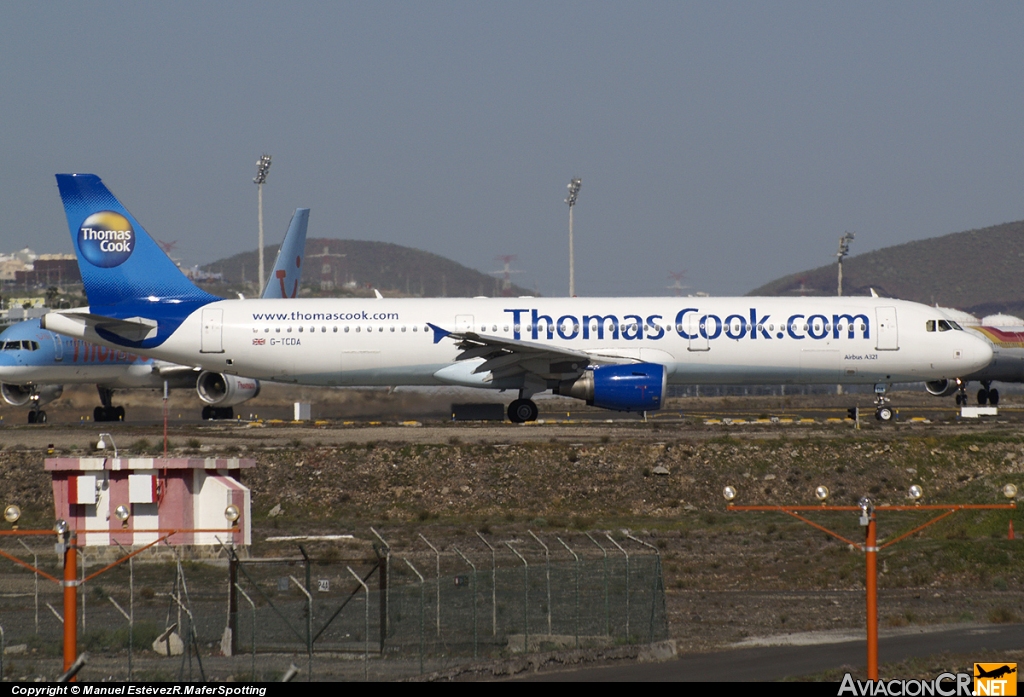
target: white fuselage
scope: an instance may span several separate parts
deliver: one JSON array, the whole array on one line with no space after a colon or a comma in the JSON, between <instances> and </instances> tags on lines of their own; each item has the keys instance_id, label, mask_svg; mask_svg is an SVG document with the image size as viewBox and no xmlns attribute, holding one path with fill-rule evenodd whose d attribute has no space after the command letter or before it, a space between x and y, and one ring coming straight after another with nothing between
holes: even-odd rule
<instances>
[{"instance_id":1,"label":"white fuselage","mask_svg":"<svg viewBox=\"0 0 1024 697\"><path fill-rule=\"evenodd\" d=\"M538 298L227 300L213 302L192 313L161 346L144 350L149 356L204 369L262 379L317 385L375 386L459 384L495 388L485 374L472 374L473 361L455 362L460 351L451 337L438 338L428 323L452 332L466 332L582 352L601 362L640 361L665 365L670 384L890 383L954 378L986 367L993 355L989 343L966 331L926 332L927 320L944 317L938 310L916 303L873 297L811 298L740 297L736 298ZM85 337L98 342L93 332Z\"/></svg>"}]
</instances>

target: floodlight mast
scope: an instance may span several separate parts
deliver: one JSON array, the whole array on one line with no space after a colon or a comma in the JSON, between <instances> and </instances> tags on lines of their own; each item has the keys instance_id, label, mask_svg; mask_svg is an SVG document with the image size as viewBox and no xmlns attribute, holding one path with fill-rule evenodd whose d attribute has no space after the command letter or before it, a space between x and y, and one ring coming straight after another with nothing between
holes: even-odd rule
<instances>
[{"instance_id":1,"label":"floodlight mast","mask_svg":"<svg viewBox=\"0 0 1024 697\"><path fill-rule=\"evenodd\" d=\"M268 154L264 153L257 162L257 173L253 181L257 186L258 190L258 258L259 274L258 272L259 285L258 292L261 294L265 286L264 245L263 204L262 189L268 175L271 164L272 157Z\"/></svg>"},{"instance_id":2,"label":"floodlight mast","mask_svg":"<svg viewBox=\"0 0 1024 697\"><path fill-rule=\"evenodd\" d=\"M575 297L574 258L573 223L573 210L576 203L581 186L581 178L577 177L572 179L568 185L569 194L565 201L569 207L569 297Z\"/></svg>"},{"instance_id":3,"label":"floodlight mast","mask_svg":"<svg viewBox=\"0 0 1024 697\"><path fill-rule=\"evenodd\" d=\"M843 260L849 253L850 242L855 238L855 233L846 232L839 240L839 248L837 253L838 263L838 280L837 295L842 297L843 264Z\"/></svg>"}]
</instances>

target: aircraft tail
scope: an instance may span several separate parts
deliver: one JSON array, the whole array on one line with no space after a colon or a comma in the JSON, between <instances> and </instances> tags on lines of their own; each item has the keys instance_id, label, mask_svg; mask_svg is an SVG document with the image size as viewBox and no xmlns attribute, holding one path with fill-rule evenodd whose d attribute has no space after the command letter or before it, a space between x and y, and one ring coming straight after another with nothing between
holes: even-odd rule
<instances>
[{"instance_id":1,"label":"aircraft tail","mask_svg":"<svg viewBox=\"0 0 1024 697\"><path fill-rule=\"evenodd\" d=\"M302 277L301 265L304 255L310 208L298 208L293 215L288 230L280 248L274 268L263 291L262 297L266 299L275 298L296 298Z\"/></svg>"},{"instance_id":2,"label":"aircraft tail","mask_svg":"<svg viewBox=\"0 0 1024 697\"><path fill-rule=\"evenodd\" d=\"M56 174L57 180L86 293L92 308L118 306L144 306L153 307L167 303L191 305L205 304L219 299L200 289L189 280L95 174Z\"/></svg>"}]
</instances>

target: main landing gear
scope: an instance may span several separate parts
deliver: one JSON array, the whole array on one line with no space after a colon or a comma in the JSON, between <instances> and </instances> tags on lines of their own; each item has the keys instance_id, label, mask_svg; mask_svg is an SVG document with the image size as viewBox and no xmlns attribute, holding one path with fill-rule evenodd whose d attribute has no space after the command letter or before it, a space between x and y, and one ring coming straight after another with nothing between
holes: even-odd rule
<instances>
[{"instance_id":1,"label":"main landing gear","mask_svg":"<svg viewBox=\"0 0 1024 697\"><path fill-rule=\"evenodd\" d=\"M991 387L991 382L982 382L982 387L977 394L977 400L978 404L984 406L987 402L989 405L996 406L999 402L999 390Z\"/></svg>"},{"instance_id":2,"label":"main landing gear","mask_svg":"<svg viewBox=\"0 0 1024 697\"><path fill-rule=\"evenodd\" d=\"M125 421L125 410L123 406L112 406L113 390L96 385L102 405L95 408L93 414L93 422Z\"/></svg>"},{"instance_id":3,"label":"main landing gear","mask_svg":"<svg viewBox=\"0 0 1024 697\"><path fill-rule=\"evenodd\" d=\"M537 405L530 399L519 398L511 402L508 408L508 418L513 423L522 423L531 421L535 421L538 417L539 411Z\"/></svg>"},{"instance_id":4,"label":"main landing gear","mask_svg":"<svg viewBox=\"0 0 1024 697\"><path fill-rule=\"evenodd\" d=\"M875 418L880 421L885 422L889 422L893 420L897 417L898 413L895 409L886 405L890 400L885 395L888 385L880 383L875 385Z\"/></svg>"},{"instance_id":5,"label":"main landing gear","mask_svg":"<svg viewBox=\"0 0 1024 697\"><path fill-rule=\"evenodd\" d=\"M42 424L47 422L47 415L45 411L37 407L28 412L28 424Z\"/></svg>"}]
</instances>

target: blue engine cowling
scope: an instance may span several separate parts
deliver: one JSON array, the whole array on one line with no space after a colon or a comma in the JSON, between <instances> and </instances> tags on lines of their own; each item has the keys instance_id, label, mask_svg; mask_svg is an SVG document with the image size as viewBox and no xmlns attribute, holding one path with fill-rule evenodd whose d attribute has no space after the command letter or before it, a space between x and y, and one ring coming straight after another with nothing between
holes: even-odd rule
<instances>
[{"instance_id":1,"label":"blue engine cowling","mask_svg":"<svg viewBox=\"0 0 1024 697\"><path fill-rule=\"evenodd\" d=\"M661 409L666 388L667 372L663 365L647 363L596 366L587 370L582 376L573 381L562 381L556 393L584 400L588 405L618 411L652 411Z\"/></svg>"}]
</instances>

